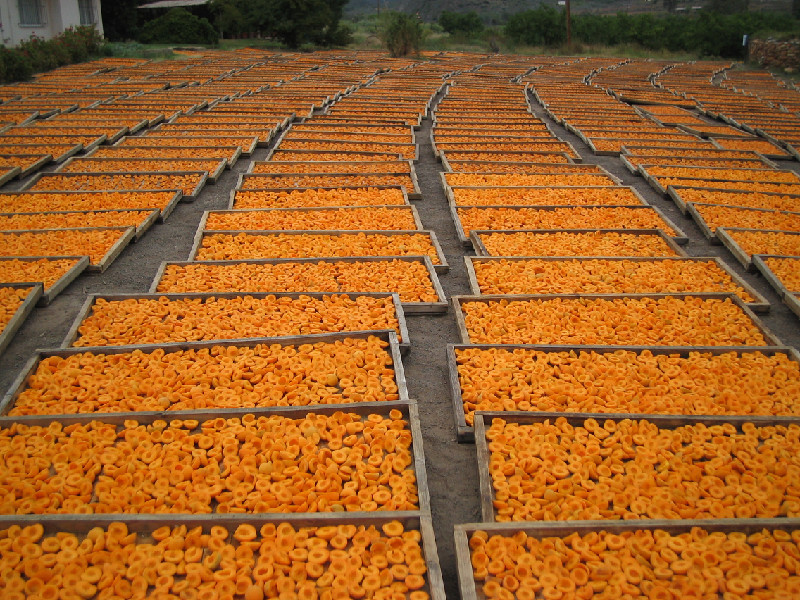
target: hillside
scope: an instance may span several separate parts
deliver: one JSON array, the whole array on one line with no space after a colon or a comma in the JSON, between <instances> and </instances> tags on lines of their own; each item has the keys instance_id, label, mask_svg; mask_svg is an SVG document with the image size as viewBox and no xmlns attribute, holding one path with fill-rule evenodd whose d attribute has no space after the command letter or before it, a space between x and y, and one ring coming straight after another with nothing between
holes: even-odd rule
<instances>
[{"instance_id":1,"label":"hillside","mask_svg":"<svg viewBox=\"0 0 800 600\"><path fill-rule=\"evenodd\" d=\"M410 13L418 13L423 20L428 21L436 20L442 11L463 12L475 11L488 22L503 22L510 15L527 10L535 9L541 4L554 5L553 0L441 0L437 2L429 2L425 0L350 0L345 9L345 15L374 14L380 4L380 10L392 10ZM648 12L658 14L665 14L663 0L572 0L571 6L573 13L588 12L603 14L614 14L619 12L631 14ZM751 10L791 12L792 0L758 0L758 2L750 2ZM706 0L677 0L676 5L679 12L696 10L706 4Z\"/></svg>"}]
</instances>

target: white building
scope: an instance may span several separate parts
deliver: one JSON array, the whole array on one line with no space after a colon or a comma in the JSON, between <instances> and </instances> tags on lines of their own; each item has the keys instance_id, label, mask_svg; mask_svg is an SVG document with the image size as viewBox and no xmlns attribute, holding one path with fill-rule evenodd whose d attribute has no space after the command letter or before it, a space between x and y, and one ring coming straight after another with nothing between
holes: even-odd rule
<instances>
[{"instance_id":1,"label":"white building","mask_svg":"<svg viewBox=\"0 0 800 600\"><path fill-rule=\"evenodd\" d=\"M102 36L103 30L100 0L0 0L0 43L10 48L34 36L45 39L50 39L63 32L67 28L93 24Z\"/></svg>"}]
</instances>

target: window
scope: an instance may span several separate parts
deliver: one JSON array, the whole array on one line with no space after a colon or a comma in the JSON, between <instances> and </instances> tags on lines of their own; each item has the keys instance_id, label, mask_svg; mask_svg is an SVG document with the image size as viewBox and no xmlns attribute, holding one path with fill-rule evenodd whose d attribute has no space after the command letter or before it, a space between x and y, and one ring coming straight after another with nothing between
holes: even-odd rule
<instances>
[{"instance_id":1,"label":"window","mask_svg":"<svg viewBox=\"0 0 800 600\"><path fill-rule=\"evenodd\" d=\"M20 22L20 25L25 26L40 26L45 24L43 7L40 0L18 0L18 6Z\"/></svg>"},{"instance_id":2,"label":"window","mask_svg":"<svg viewBox=\"0 0 800 600\"><path fill-rule=\"evenodd\" d=\"M80 15L80 25L84 26L89 25L94 25L95 21L94 0L78 0Z\"/></svg>"}]
</instances>

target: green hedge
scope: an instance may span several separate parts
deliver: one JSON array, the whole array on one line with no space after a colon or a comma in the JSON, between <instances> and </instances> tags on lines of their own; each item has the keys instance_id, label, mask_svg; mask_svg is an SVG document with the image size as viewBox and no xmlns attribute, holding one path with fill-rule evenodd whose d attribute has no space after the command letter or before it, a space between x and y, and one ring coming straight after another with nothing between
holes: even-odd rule
<instances>
[{"instance_id":1,"label":"green hedge","mask_svg":"<svg viewBox=\"0 0 800 600\"><path fill-rule=\"evenodd\" d=\"M627 44L635 44L647 49L694 53L703 56L741 58L746 54L741 42L744 34L750 35L766 29L782 32L798 32L800 22L788 14L760 12L742 12L734 14L725 14L704 10L695 15L673 15L655 16L651 14L628 15L624 14L611 15L572 14L572 32L573 40L584 44L613 46ZM535 10L519 13L510 17L505 27L505 32L511 42L535 46L558 46L566 41L565 12L548 6L542 6Z\"/></svg>"},{"instance_id":2,"label":"green hedge","mask_svg":"<svg viewBox=\"0 0 800 600\"><path fill-rule=\"evenodd\" d=\"M7 48L0 45L0 82L7 83L28 80L35 73L51 70L60 66L86 61L90 56L99 54L102 42L102 38L94 27L83 26L75 28L69 28L53 39L46 40L33 36L28 40L20 43L17 48Z\"/></svg>"}]
</instances>

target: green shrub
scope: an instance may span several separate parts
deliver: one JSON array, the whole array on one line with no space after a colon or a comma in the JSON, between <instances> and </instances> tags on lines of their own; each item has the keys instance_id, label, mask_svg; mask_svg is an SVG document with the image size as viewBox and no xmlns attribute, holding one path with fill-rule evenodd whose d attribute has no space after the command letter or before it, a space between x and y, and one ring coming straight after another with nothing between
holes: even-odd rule
<instances>
[{"instance_id":1,"label":"green shrub","mask_svg":"<svg viewBox=\"0 0 800 600\"><path fill-rule=\"evenodd\" d=\"M787 14L763 12L742 12L727 14L704 9L697 14L655 16L651 14L637 14L600 15L587 13L573 14L572 19L573 40L584 44L612 46L631 45L650 50L667 50L673 52L688 52L702 56L740 58L746 53L742 45L742 36L764 29L798 32L798 21ZM513 43L535 46L557 46L565 41L565 12L541 5L538 9L517 14L510 17L505 27L505 33Z\"/></svg>"},{"instance_id":2,"label":"green shrub","mask_svg":"<svg viewBox=\"0 0 800 600\"><path fill-rule=\"evenodd\" d=\"M216 45L218 41L218 35L214 28L207 19L198 17L182 8L172 8L165 14L143 24L140 30L138 40L144 43L193 44L201 44Z\"/></svg>"},{"instance_id":3,"label":"green shrub","mask_svg":"<svg viewBox=\"0 0 800 600\"><path fill-rule=\"evenodd\" d=\"M382 41L392 57L401 57L418 53L424 37L424 32L420 20L416 17L408 14L396 12L389 12L384 15L379 34Z\"/></svg>"},{"instance_id":4,"label":"green shrub","mask_svg":"<svg viewBox=\"0 0 800 600\"><path fill-rule=\"evenodd\" d=\"M8 49L4 47L0 47L0 63L2 63L3 82L9 82L24 81L30 79L34 72L33 63L29 56L22 51L17 49Z\"/></svg>"},{"instance_id":5,"label":"green shrub","mask_svg":"<svg viewBox=\"0 0 800 600\"><path fill-rule=\"evenodd\" d=\"M33 36L28 40L23 42L16 48L10 49L0 46L0 81L7 82L23 81L29 79L33 73L47 71L64 65L84 61L100 52L102 39L94 27L68 28L58 36L50 40L46 40Z\"/></svg>"},{"instance_id":6,"label":"green shrub","mask_svg":"<svg viewBox=\"0 0 800 600\"><path fill-rule=\"evenodd\" d=\"M479 34L483 29L483 23L480 17L474 10L467 13L460 13L444 11L439 15L438 24L446 32L452 34L459 34L467 36L471 36Z\"/></svg>"}]
</instances>

